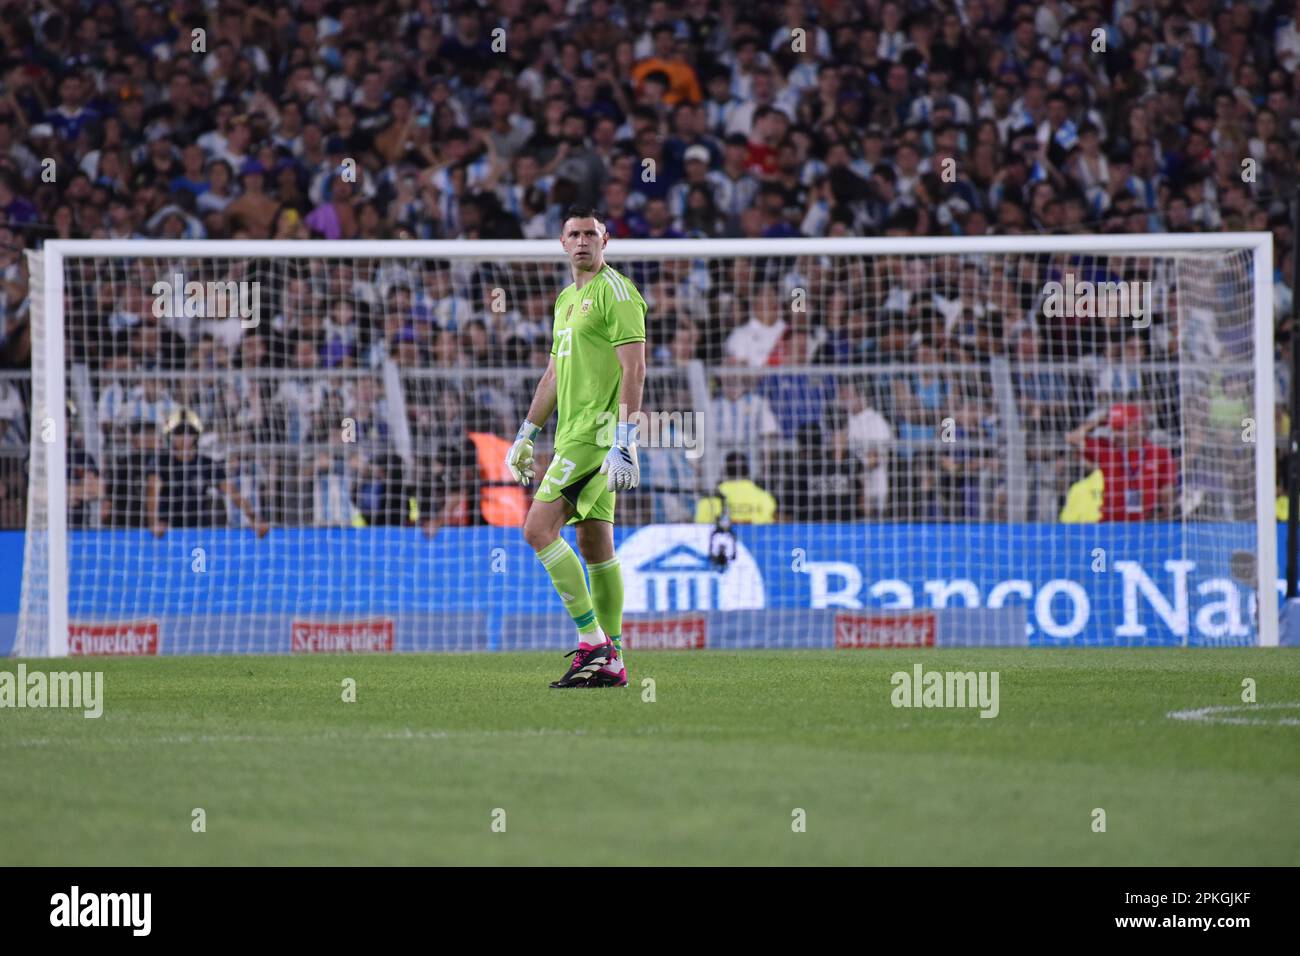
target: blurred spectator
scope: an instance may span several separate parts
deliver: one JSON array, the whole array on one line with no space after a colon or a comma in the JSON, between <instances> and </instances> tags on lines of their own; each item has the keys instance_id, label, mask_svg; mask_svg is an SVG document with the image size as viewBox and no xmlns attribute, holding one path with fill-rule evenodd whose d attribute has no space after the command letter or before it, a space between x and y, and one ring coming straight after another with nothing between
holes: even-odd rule
<instances>
[{"instance_id":1,"label":"blurred spectator","mask_svg":"<svg viewBox=\"0 0 1300 956\"><path fill-rule=\"evenodd\" d=\"M846 429L847 417L842 408L832 407L827 409L825 421L807 421L800 425L797 434L797 455L787 464L786 487L781 499L781 514L785 519L798 522L861 521L866 517L865 468L858 456L849 451Z\"/></svg>"},{"instance_id":2,"label":"blurred spectator","mask_svg":"<svg viewBox=\"0 0 1300 956\"><path fill-rule=\"evenodd\" d=\"M394 454L383 454L373 458L361 460L353 474L353 501L360 519L353 522L357 526L400 526L407 522L410 509L402 459Z\"/></svg>"},{"instance_id":3,"label":"blurred spectator","mask_svg":"<svg viewBox=\"0 0 1300 956\"><path fill-rule=\"evenodd\" d=\"M899 450L904 457L910 457L915 447L915 443L932 440L948 406L948 381L940 369L938 353L934 348L923 344L918 340L912 350L912 358L918 367L914 372L893 378L893 407L895 411L898 437L904 441Z\"/></svg>"},{"instance_id":4,"label":"blurred spectator","mask_svg":"<svg viewBox=\"0 0 1300 956\"><path fill-rule=\"evenodd\" d=\"M632 81L638 87L656 74L662 74L662 101L670 106L685 101L698 104L703 97L696 74L690 64L677 55L676 32L672 26L660 23L651 32L653 43L653 54L637 63L631 74Z\"/></svg>"},{"instance_id":5,"label":"blurred spectator","mask_svg":"<svg viewBox=\"0 0 1300 956\"><path fill-rule=\"evenodd\" d=\"M68 450L67 461L68 528L93 528L100 517L97 513L104 495L100 472L94 457L87 452L77 431Z\"/></svg>"},{"instance_id":6,"label":"blurred spectator","mask_svg":"<svg viewBox=\"0 0 1300 956\"><path fill-rule=\"evenodd\" d=\"M1098 402L1105 405L1139 399L1146 391L1141 365L1146 359L1144 338L1136 333L1125 335L1117 333L1112 335L1106 346L1105 358L1097 374L1096 394Z\"/></svg>"},{"instance_id":7,"label":"blurred spectator","mask_svg":"<svg viewBox=\"0 0 1300 956\"><path fill-rule=\"evenodd\" d=\"M940 484L946 503L945 513L949 518L966 521L985 520L1005 520L1005 515L991 514L992 493L986 484L996 447L996 436L990 427L991 416L981 404L968 398L941 423L938 459L941 479Z\"/></svg>"},{"instance_id":8,"label":"blurred spectator","mask_svg":"<svg viewBox=\"0 0 1300 956\"><path fill-rule=\"evenodd\" d=\"M642 413L656 426L654 434L643 436L639 456L641 471L641 490L651 497L649 521L656 524L689 522L693 520L692 504L697 495L698 477L694 460L689 457L685 442L687 436L680 425L681 414L690 414L689 396L672 392L664 403L664 411L656 410L651 403L643 403Z\"/></svg>"},{"instance_id":9,"label":"blurred spectator","mask_svg":"<svg viewBox=\"0 0 1300 956\"><path fill-rule=\"evenodd\" d=\"M26 407L19 389L13 382L7 379L0 379L0 448L25 449L29 441Z\"/></svg>"},{"instance_id":10,"label":"blurred spectator","mask_svg":"<svg viewBox=\"0 0 1300 956\"><path fill-rule=\"evenodd\" d=\"M861 458L865 467L865 495L869 517L880 517L886 514L888 502L888 480L890 447L894 438L893 430L883 415L869 404L873 392L866 380L855 384L841 380L840 395L849 416L846 424L849 449Z\"/></svg>"},{"instance_id":11,"label":"blurred spectator","mask_svg":"<svg viewBox=\"0 0 1300 956\"><path fill-rule=\"evenodd\" d=\"M1216 373L1210 385L1207 422L1207 452L1220 459L1215 468L1204 467L1196 469L1196 484L1205 485L1212 481L1215 500L1212 508L1205 508L1197 517L1205 517L1212 512L1217 519L1249 522L1255 517L1252 490L1254 478L1254 463L1251 455L1234 454L1253 418L1253 410L1251 389L1253 376L1248 372Z\"/></svg>"},{"instance_id":12,"label":"blurred spectator","mask_svg":"<svg viewBox=\"0 0 1300 956\"><path fill-rule=\"evenodd\" d=\"M657 239L679 239L684 238L683 233L673 227L668 208L668 202L663 198L656 197L646 200L643 215L645 223L645 229L642 238Z\"/></svg>"},{"instance_id":13,"label":"blurred spectator","mask_svg":"<svg viewBox=\"0 0 1300 956\"><path fill-rule=\"evenodd\" d=\"M764 286L756 291L751 299L752 315L749 320L735 329L726 340L725 351L729 357L752 367L761 367L768 364L771 353L786 332L786 323L783 319L779 293L775 288Z\"/></svg>"},{"instance_id":14,"label":"blurred spectator","mask_svg":"<svg viewBox=\"0 0 1300 956\"><path fill-rule=\"evenodd\" d=\"M701 498L696 504L695 523L716 523L720 516L724 499L732 524L770 524L775 520L777 507L775 498L751 479L748 460L742 451L727 452L722 479L717 488L717 495Z\"/></svg>"},{"instance_id":15,"label":"blurred spectator","mask_svg":"<svg viewBox=\"0 0 1300 956\"><path fill-rule=\"evenodd\" d=\"M747 455L747 472L758 475L765 461L760 458L766 446L781 436L781 427L772 410L770 402L758 392L754 376L735 370L720 376L720 393L712 398L709 439L720 451L741 450Z\"/></svg>"},{"instance_id":16,"label":"blurred spectator","mask_svg":"<svg viewBox=\"0 0 1300 956\"><path fill-rule=\"evenodd\" d=\"M785 435L791 438L804 423L821 420L824 409L834 396L834 379L829 376L799 372L773 372L762 377L759 390L767 399ZM789 326L786 336L772 357L783 365L803 366L807 364L810 350L809 334L807 328L801 324Z\"/></svg>"},{"instance_id":17,"label":"blurred spectator","mask_svg":"<svg viewBox=\"0 0 1300 956\"><path fill-rule=\"evenodd\" d=\"M99 411L100 425L116 431L136 421L143 421L160 429L178 405L156 373L137 378L138 384L128 386L117 383L106 388L101 396ZM114 369L130 368L131 363L129 354L114 359Z\"/></svg>"},{"instance_id":18,"label":"blurred spectator","mask_svg":"<svg viewBox=\"0 0 1300 956\"><path fill-rule=\"evenodd\" d=\"M10 363L17 366L30 366L30 326L28 322L27 280L27 267L22 254L22 246L13 230L0 226L0 367Z\"/></svg>"},{"instance_id":19,"label":"blurred spectator","mask_svg":"<svg viewBox=\"0 0 1300 956\"><path fill-rule=\"evenodd\" d=\"M671 337L666 343L656 346L652 351L655 364L667 366L680 366L697 359L700 340L698 324L690 318L679 316L671 324Z\"/></svg>"},{"instance_id":20,"label":"blurred spectator","mask_svg":"<svg viewBox=\"0 0 1300 956\"><path fill-rule=\"evenodd\" d=\"M508 427L494 421L490 412L481 408L474 411L467 426L467 437L474 447L479 483L479 519L488 525L504 527L522 527L528 508L523 489L513 481L504 461L512 441L499 435Z\"/></svg>"},{"instance_id":21,"label":"blurred spectator","mask_svg":"<svg viewBox=\"0 0 1300 956\"><path fill-rule=\"evenodd\" d=\"M293 444L315 443L327 440L334 425L331 417L330 381L314 373L319 366L320 350L315 340L309 336L302 336L294 343L293 368L302 374L281 378L273 400L285 419L284 437L286 442Z\"/></svg>"},{"instance_id":22,"label":"blurred spectator","mask_svg":"<svg viewBox=\"0 0 1300 956\"><path fill-rule=\"evenodd\" d=\"M269 524L261 519L251 504L240 492L234 479L230 478L222 464L199 453L198 442L202 429L194 413L179 409L169 418L166 444L143 470L145 480L143 489L138 484L129 492L138 497L143 490L145 520L155 536L162 537L171 528L213 527L226 525L225 496L243 513L260 538L269 531Z\"/></svg>"},{"instance_id":23,"label":"blurred spectator","mask_svg":"<svg viewBox=\"0 0 1300 956\"><path fill-rule=\"evenodd\" d=\"M1102 470L1104 481L1104 494L1101 520L1107 522L1170 519L1175 517L1175 487L1178 475L1177 467L1169 451L1149 441L1146 436L1147 427L1140 406L1130 403L1116 403L1105 416L1094 415L1065 435L1066 442L1081 451L1085 460ZM1092 437L1089 433L1104 422L1109 426L1110 437Z\"/></svg>"},{"instance_id":24,"label":"blurred spectator","mask_svg":"<svg viewBox=\"0 0 1300 956\"><path fill-rule=\"evenodd\" d=\"M1060 512L1059 519L1061 523L1095 523L1101 521L1102 507L1104 496L1104 473L1098 467L1082 478L1070 485L1065 503Z\"/></svg>"},{"instance_id":25,"label":"blurred spectator","mask_svg":"<svg viewBox=\"0 0 1300 956\"><path fill-rule=\"evenodd\" d=\"M485 523L479 507L480 481L477 465L478 451L462 424L457 420L444 430L436 446L437 452L428 463L420 491L419 507L420 521L427 536L443 526L459 527ZM544 473L543 469L550 462L542 462L539 457L538 474Z\"/></svg>"},{"instance_id":26,"label":"blurred spectator","mask_svg":"<svg viewBox=\"0 0 1300 956\"><path fill-rule=\"evenodd\" d=\"M108 481L107 512L101 516L105 525L111 527L139 528L145 526L145 480L153 465L157 449L157 437L161 429L152 421L136 419L128 426L129 444L109 462Z\"/></svg>"},{"instance_id":27,"label":"blurred spectator","mask_svg":"<svg viewBox=\"0 0 1300 956\"><path fill-rule=\"evenodd\" d=\"M264 192L267 170L258 159L248 159L243 163L240 173L241 196L226 206L224 210L229 226L235 230L242 230L251 239L269 238L279 202ZM337 231L332 235L326 235L326 238L340 238Z\"/></svg>"},{"instance_id":28,"label":"blurred spectator","mask_svg":"<svg viewBox=\"0 0 1300 956\"><path fill-rule=\"evenodd\" d=\"M709 181L712 186L715 206L725 221L725 227L729 235L735 235L739 229L741 216L751 208L759 193L760 181L749 172L749 142L745 133L739 132L726 136L722 167L709 175Z\"/></svg>"}]
</instances>

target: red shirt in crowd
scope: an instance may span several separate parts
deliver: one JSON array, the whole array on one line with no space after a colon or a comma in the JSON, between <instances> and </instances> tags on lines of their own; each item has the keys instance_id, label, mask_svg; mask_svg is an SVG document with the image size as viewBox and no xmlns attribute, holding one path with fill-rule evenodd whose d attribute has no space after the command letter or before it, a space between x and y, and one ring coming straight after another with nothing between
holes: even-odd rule
<instances>
[{"instance_id":1,"label":"red shirt in crowd","mask_svg":"<svg viewBox=\"0 0 1300 956\"><path fill-rule=\"evenodd\" d=\"M763 143L751 140L748 145L747 162L748 170L756 174L766 176L774 176L780 172L777 160L777 150Z\"/></svg>"},{"instance_id":2,"label":"red shirt in crowd","mask_svg":"<svg viewBox=\"0 0 1300 956\"><path fill-rule=\"evenodd\" d=\"M1173 486L1177 477L1177 468L1168 450L1145 440L1139 445L1127 448L1104 438L1087 438L1084 445L1084 456L1103 470L1104 490L1101 520L1105 522L1154 520L1162 488Z\"/></svg>"}]
</instances>

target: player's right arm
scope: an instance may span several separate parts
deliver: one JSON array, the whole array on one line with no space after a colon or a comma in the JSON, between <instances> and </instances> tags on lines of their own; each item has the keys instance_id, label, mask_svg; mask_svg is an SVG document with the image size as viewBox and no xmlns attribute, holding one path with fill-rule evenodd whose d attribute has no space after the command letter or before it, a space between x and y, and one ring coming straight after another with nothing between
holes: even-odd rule
<instances>
[{"instance_id":1,"label":"player's right arm","mask_svg":"<svg viewBox=\"0 0 1300 956\"><path fill-rule=\"evenodd\" d=\"M527 487L534 476L534 439L556 408L557 400L557 387L554 355L552 355L535 391L527 417L520 427L515 440L506 456L506 464L514 480Z\"/></svg>"},{"instance_id":2,"label":"player's right arm","mask_svg":"<svg viewBox=\"0 0 1300 956\"><path fill-rule=\"evenodd\" d=\"M527 420L539 427L543 426L554 412L557 404L557 384L555 364L555 358L553 354L548 361L548 365L537 387L529 409Z\"/></svg>"}]
</instances>

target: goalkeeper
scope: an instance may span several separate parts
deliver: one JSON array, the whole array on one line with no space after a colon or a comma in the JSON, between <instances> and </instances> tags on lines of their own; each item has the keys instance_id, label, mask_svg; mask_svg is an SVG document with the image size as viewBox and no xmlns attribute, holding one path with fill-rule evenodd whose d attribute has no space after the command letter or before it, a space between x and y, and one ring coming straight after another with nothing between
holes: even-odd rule
<instances>
[{"instance_id":1,"label":"goalkeeper","mask_svg":"<svg viewBox=\"0 0 1300 956\"><path fill-rule=\"evenodd\" d=\"M628 421L640 411L645 371L645 301L630 281L603 262L608 233L592 208L574 206L566 215L560 238L575 280L556 297L551 357L506 460L513 478L527 487L534 476L533 441L558 404L554 457L540 484L524 523L524 535L545 569L578 629L578 647L568 670L551 688L627 686L628 679L620 651L624 585L613 541L615 492L635 488L639 481L636 426ZM590 591L577 555L559 534L566 523L575 525L578 545L590 573Z\"/></svg>"}]
</instances>

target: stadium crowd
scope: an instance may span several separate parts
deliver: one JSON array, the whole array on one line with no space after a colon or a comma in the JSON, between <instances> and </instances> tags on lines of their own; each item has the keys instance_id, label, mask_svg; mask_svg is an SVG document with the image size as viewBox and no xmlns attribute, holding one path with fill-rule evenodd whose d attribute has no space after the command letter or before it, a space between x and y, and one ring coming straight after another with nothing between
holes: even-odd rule
<instances>
[{"instance_id":1,"label":"stadium crowd","mask_svg":"<svg viewBox=\"0 0 1300 956\"><path fill-rule=\"evenodd\" d=\"M494 239L555 237L571 203L595 204L614 238L980 235L1271 230L1274 234L1278 396L1288 394L1292 235L1286 208L1300 181L1300 2L1138 0L770 2L551 0L242 3L0 1L0 365L19 370L31 364L26 252L50 238ZM1006 516L1008 488L993 463L1001 425L982 367L995 355L1026 364L1014 377L1015 397L1036 441L1029 458L1044 494L1029 517L1056 517L1070 485L1135 443L1185 450L1176 384L1154 362L1180 354L1171 303L1140 333L1098 320L1054 325L1042 317L1040 288L1061 264L1035 260L1011 270L948 257L828 267L777 259L730 273L645 267L632 273L648 299L651 366L671 369L693 359L751 376L719 374L710 413L727 448L778 438L786 456L816 462L814 481L785 486L788 472L754 456L727 457L723 479L769 485L753 514L801 520L867 517L984 520ZM363 433L365 450L339 465L328 453L290 471L311 476L297 520L480 521L493 476L474 467L489 452L471 436L508 433L523 403L518 382L460 391L412 373L403 379L420 477L403 480L377 371L390 356L407 371L545 365L555 282L522 281L504 314L486 301L502 274L429 263L403 280L340 265L273 278L272 324L182 323L153 316L143 275L126 270L88 280L70 314L72 360L88 366L102 448L77 450L74 501L111 502L114 484L95 456L135 462L141 486L163 474L159 447L195 428L226 449L224 464L198 483L225 489L231 521L296 520L288 507L259 507L235 447L306 442L342 409ZM26 487L20 455L30 436L26 382L0 372L0 524L13 524ZM1139 505L1106 504L1106 520L1170 516L1179 463L1162 461ZM716 508L672 491L644 496L642 520L705 520ZM647 486L678 489L699 483L689 460L648 453ZM217 395L133 372L238 370ZM908 373L864 380L829 373L856 363L911 363ZM792 315L784 307L794 274L810 280L815 308ZM682 410L689 400L671 375L649 405ZM1221 383L1216 407L1230 420L1236 383ZM947 451L934 443L945 419L963 440ZM778 368L828 365L828 376ZM127 523L156 524L137 507Z\"/></svg>"}]
</instances>

